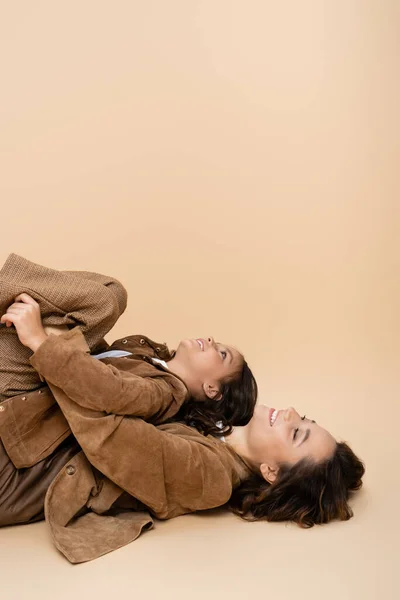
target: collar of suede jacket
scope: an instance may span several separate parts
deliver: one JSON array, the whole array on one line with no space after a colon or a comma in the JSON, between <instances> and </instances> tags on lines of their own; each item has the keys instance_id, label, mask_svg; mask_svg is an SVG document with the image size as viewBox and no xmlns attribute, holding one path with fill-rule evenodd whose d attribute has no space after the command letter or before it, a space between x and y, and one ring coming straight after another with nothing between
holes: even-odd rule
<instances>
[{"instance_id":1,"label":"collar of suede jacket","mask_svg":"<svg viewBox=\"0 0 400 600\"><path fill-rule=\"evenodd\" d=\"M114 341L106 350L124 350L131 353L136 358L140 358L144 360L155 357L165 361L170 360L174 355L176 351L170 351L166 343L159 343L152 340L143 334L127 336Z\"/></svg>"}]
</instances>

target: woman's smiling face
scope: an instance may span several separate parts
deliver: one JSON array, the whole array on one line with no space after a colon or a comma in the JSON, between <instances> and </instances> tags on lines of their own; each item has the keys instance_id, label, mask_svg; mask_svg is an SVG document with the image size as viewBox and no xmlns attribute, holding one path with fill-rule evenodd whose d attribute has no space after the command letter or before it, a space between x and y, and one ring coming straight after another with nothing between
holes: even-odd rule
<instances>
[{"instance_id":1,"label":"woman's smiling face","mask_svg":"<svg viewBox=\"0 0 400 600\"><path fill-rule=\"evenodd\" d=\"M292 465L305 458L318 463L332 456L336 447L336 441L330 433L313 421L305 417L301 417L297 411L292 407L282 410L278 410L262 405L257 405L253 417L248 425L248 433L247 442L251 460L259 464L267 464L271 469L278 468L282 464Z\"/></svg>"}]
</instances>

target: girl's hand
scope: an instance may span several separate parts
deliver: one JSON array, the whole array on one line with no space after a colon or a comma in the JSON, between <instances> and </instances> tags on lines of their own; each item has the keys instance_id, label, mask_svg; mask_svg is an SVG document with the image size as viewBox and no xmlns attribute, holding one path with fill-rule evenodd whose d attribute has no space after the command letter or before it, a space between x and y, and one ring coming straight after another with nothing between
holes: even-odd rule
<instances>
[{"instance_id":1,"label":"girl's hand","mask_svg":"<svg viewBox=\"0 0 400 600\"><path fill-rule=\"evenodd\" d=\"M15 298L15 302L8 308L6 313L1 317L0 322L5 323L7 327L14 325L19 339L22 344L29 347L34 353L47 337L42 324L39 304L27 293L22 293Z\"/></svg>"}]
</instances>

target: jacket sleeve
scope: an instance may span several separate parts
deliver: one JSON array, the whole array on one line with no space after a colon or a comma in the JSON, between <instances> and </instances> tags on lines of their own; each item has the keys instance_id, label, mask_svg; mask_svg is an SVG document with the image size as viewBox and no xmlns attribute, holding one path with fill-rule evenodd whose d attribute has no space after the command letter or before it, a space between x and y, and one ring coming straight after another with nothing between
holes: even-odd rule
<instances>
[{"instance_id":1,"label":"jacket sleeve","mask_svg":"<svg viewBox=\"0 0 400 600\"><path fill-rule=\"evenodd\" d=\"M232 477L229 466L223 455L215 445L203 445L201 436L197 439L189 439L166 430L147 423L141 419L106 414L83 408L77 404L63 392L50 384L52 391L68 422L90 463L117 485L142 502L161 520L190 512L218 507L226 503L232 493Z\"/></svg>"},{"instance_id":2,"label":"jacket sleeve","mask_svg":"<svg viewBox=\"0 0 400 600\"><path fill-rule=\"evenodd\" d=\"M14 299L16 295L22 292L26 292L39 302L43 323L50 326L56 325L80 326L90 347L96 346L112 328L127 306L127 292L120 282L113 278L99 274L87 272L60 271L39 265L15 254L10 254L0 271L0 310L3 311Z\"/></svg>"},{"instance_id":3,"label":"jacket sleeve","mask_svg":"<svg viewBox=\"0 0 400 600\"><path fill-rule=\"evenodd\" d=\"M45 380L61 389L76 403L82 407L114 414L140 417L144 419L155 417L164 420L175 415L180 407L167 380L161 377L152 378L139 376L129 372L120 371L113 366L104 364L87 354L88 347L80 330L77 328L59 336L50 335L30 359L33 366ZM179 398L184 398L184 394L180 394Z\"/></svg>"}]
</instances>

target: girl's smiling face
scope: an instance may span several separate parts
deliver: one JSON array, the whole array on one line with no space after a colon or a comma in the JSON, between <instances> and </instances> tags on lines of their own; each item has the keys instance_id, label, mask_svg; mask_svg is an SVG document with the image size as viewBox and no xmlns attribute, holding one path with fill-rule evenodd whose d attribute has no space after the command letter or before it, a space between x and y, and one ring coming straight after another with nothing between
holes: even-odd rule
<instances>
[{"instance_id":1,"label":"girl's smiling face","mask_svg":"<svg viewBox=\"0 0 400 600\"><path fill-rule=\"evenodd\" d=\"M238 372L239 373L243 365L244 359L237 349L221 343L216 343L212 337L207 338L187 339L180 342L172 362L179 362L180 366L184 373L184 379L187 383L193 394L198 400L202 395L206 399L218 399L218 393L223 383L232 380Z\"/></svg>"}]
</instances>

